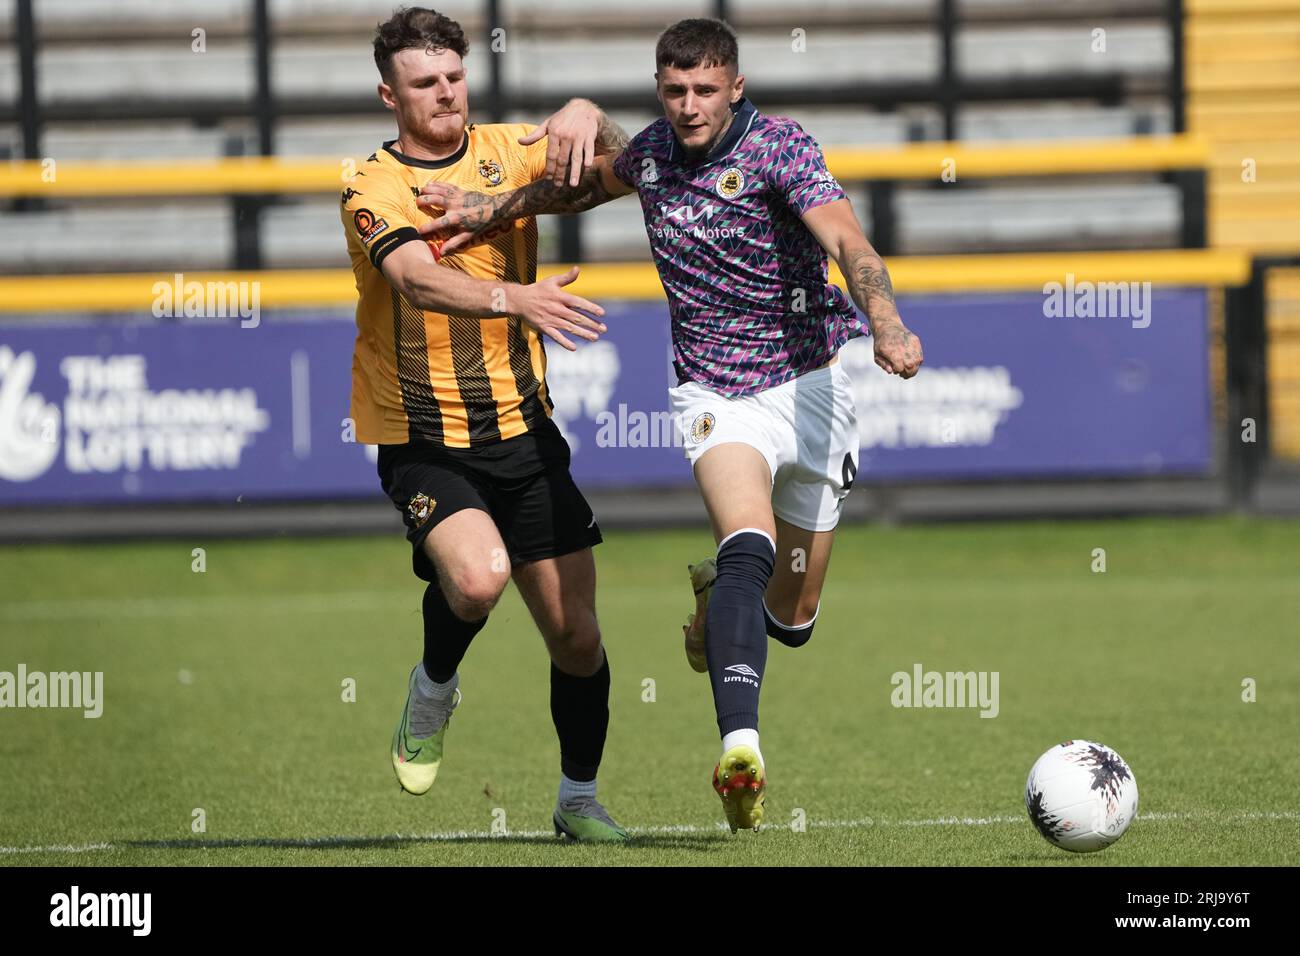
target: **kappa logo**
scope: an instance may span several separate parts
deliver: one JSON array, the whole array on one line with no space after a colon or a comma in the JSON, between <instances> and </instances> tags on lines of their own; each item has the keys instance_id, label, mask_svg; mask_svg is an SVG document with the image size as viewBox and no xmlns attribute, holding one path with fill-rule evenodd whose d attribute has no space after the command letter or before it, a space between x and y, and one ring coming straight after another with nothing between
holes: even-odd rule
<instances>
[{"instance_id":1,"label":"kappa logo","mask_svg":"<svg viewBox=\"0 0 1300 956\"><path fill-rule=\"evenodd\" d=\"M716 422L715 416L709 412L704 412L697 416L692 423L690 431L691 440L697 444L705 440L713 432Z\"/></svg>"}]
</instances>

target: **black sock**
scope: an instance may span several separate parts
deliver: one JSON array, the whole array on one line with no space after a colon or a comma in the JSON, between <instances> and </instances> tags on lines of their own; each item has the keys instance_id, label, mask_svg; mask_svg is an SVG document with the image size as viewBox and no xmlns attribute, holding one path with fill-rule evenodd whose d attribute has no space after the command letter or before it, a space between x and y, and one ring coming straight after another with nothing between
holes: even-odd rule
<instances>
[{"instance_id":1,"label":"black sock","mask_svg":"<svg viewBox=\"0 0 1300 956\"><path fill-rule=\"evenodd\" d=\"M758 710L760 687L767 656L766 628L762 603L763 596L774 569L775 554L771 539L760 532L746 529L725 539L717 554L717 575L708 604L706 624L707 656L719 729L722 735L744 728L758 729Z\"/></svg>"},{"instance_id":2,"label":"black sock","mask_svg":"<svg viewBox=\"0 0 1300 956\"><path fill-rule=\"evenodd\" d=\"M424 668L429 678L438 683L446 683L454 676L473 638L486 625L487 617L475 622L463 621L453 613L437 581L427 586L423 601L424 637Z\"/></svg>"},{"instance_id":3,"label":"black sock","mask_svg":"<svg viewBox=\"0 0 1300 956\"><path fill-rule=\"evenodd\" d=\"M600 669L588 677L573 676L561 671L552 661L551 668L551 713L560 744L562 774L572 780L581 782L595 780L603 752L609 720L608 702L610 683L610 669L606 655Z\"/></svg>"},{"instance_id":4,"label":"black sock","mask_svg":"<svg viewBox=\"0 0 1300 956\"><path fill-rule=\"evenodd\" d=\"M763 608L768 636L788 647L796 648L805 645L812 636L816 618L816 612L813 619L802 625L794 626L785 625L776 620L764 602Z\"/></svg>"}]
</instances>

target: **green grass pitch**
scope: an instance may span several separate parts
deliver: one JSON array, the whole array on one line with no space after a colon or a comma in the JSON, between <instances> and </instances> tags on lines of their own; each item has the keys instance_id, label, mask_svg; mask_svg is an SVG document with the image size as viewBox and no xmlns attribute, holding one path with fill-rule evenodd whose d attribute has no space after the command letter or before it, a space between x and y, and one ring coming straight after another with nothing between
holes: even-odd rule
<instances>
[{"instance_id":1,"label":"green grass pitch","mask_svg":"<svg viewBox=\"0 0 1300 956\"><path fill-rule=\"evenodd\" d=\"M801 650L771 644L761 724L770 780L766 829L733 837L721 828L721 808L707 781L719 749L707 679L687 669L679 629L691 602L685 565L713 550L707 531L612 532L598 549L598 609L613 671L611 728L599 785L602 801L637 837L629 847L561 846L548 831L559 771L544 648L514 589L509 589L461 668L465 701L451 725L441 777L425 798L401 794L387 760L390 738L421 643L420 594L402 538L210 540L0 548L0 669L103 671L105 707L99 720L68 710L0 709L0 865L245 864L473 864L1248 865L1300 863L1300 652L1300 523L1217 519L841 528L814 638ZM1122 841L1102 853L1076 856L1047 845L1026 821L1022 793L1029 766L1048 747L1070 737L1104 741L1132 765L1141 793L1139 817ZM904 709L891 706L891 675L919 664L933 671L998 671L1001 711L989 720L973 709ZM206 549L206 572L192 571L192 548ZM1243 679L1257 680L1257 700L1243 701ZM1105 549L1106 573L1092 571L1096 548ZM343 700L346 680L355 681L355 703ZM206 831L193 832L194 811L202 810Z\"/></svg>"}]
</instances>

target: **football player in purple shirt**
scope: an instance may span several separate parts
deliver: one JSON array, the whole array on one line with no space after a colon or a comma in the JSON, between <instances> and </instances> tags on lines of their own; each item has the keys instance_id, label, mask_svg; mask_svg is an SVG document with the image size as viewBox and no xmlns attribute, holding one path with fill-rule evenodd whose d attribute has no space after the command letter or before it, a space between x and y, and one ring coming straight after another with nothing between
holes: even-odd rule
<instances>
[{"instance_id":1,"label":"football player in purple shirt","mask_svg":"<svg viewBox=\"0 0 1300 956\"><path fill-rule=\"evenodd\" d=\"M837 355L849 337L870 332L877 366L904 379L915 375L923 360L921 344L900 320L886 267L865 237L845 193L827 170L820 146L791 119L761 115L744 97L735 36L722 21L690 18L667 29L656 45L657 94L666 114L633 138L620 153L592 158L575 150L547 165L552 175L515 190L468 194L442 183L427 184L420 202L445 212L422 229L451 255L520 216L579 212L634 191L640 198L655 263L668 297L677 380L669 395L718 544L716 556L690 567L697 607L684 629L687 658L694 670L709 672L723 749L712 779L732 830L760 826L766 787L765 764L759 747L758 706L769 636L792 648L806 644L813 630L840 510L857 470L859 441L851 383ZM854 303L828 281L827 254L837 261Z\"/></svg>"}]
</instances>

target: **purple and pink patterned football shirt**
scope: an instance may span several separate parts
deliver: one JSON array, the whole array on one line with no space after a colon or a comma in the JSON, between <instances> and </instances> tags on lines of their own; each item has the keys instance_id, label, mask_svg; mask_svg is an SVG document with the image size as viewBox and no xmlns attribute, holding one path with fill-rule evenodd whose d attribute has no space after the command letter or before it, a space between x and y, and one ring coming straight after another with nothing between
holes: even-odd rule
<instances>
[{"instance_id":1,"label":"purple and pink patterned football shirt","mask_svg":"<svg viewBox=\"0 0 1300 956\"><path fill-rule=\"evenodd\" d=\"M659 119L634 137L613 165L615 175L638 192L654 259L669 301L675 366L679 383L692 380L729 397L760 392L827 363L850 337L868 332L844 292L829 284L827 253L799 218L804 212L846 196L828 171L819 144L791 119L761 115L744 98L732 106L734 117L726 135L708 155L694 162L685 155L666 118Z\"/></svg>"}]
</instances>

